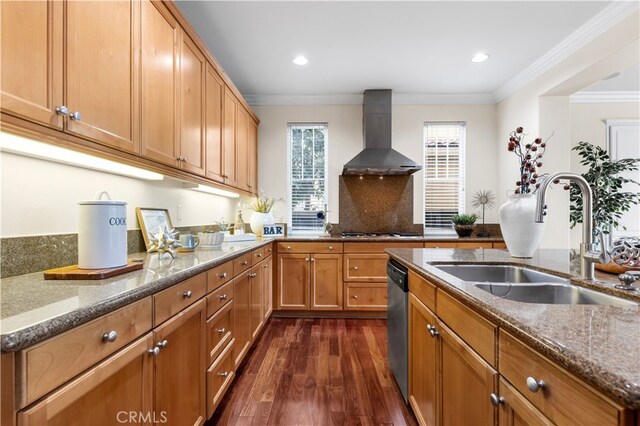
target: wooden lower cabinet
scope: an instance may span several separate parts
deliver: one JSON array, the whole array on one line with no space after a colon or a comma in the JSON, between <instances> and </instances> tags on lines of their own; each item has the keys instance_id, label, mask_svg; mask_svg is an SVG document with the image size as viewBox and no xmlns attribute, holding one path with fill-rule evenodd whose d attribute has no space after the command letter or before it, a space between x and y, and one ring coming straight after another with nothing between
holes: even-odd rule
<instances>
[{"instance_id":1,"label":"wooden lower cabinet","mask_svg":"<svg viewBox=\"0 0 640 426\"><path fill-rule=\"evenodd\" d=\"M250 309L251 341L255 339L264 324L264 318L262 310L263 308L263 296L264 298L263 289L264 291L263 284L264 275L262 272L262 262L252 268L250 276L250 292L251 304Z\"/></svg>"},{"instance_id":2,"label":"wooden lower cabinet","mask_svg":"<svg viewBox=\"0 0 640 426\"><path fill-rule=\"evenodd\" d=\"M278 309L287 310L307 310L309 306L308 296L309 290L308 284L309 266L309 256L306 254L284 254L278 256L278 263L277 282L278 286L277 297L278 297L277 304Z\"/></svg>"},{"instance_id":3,"label":"wooden lower cabinet","mask_svg":"<svg viewBox=\"0 0 640 426\"><path fill-rule=\"evenodd\" d=\"M311 254L310 259L311 267L309 272L310 274L310 310L342 310L343 306L342 259L342 254Z\"/></svg>"},{"instance_id":4,"label":"wooden lower cabinet","mask_svg":"<svg viewBox=\"0 0 640 426\"><path fill-rule=\"evenodd\" d=\"M153 416L158 421L162 420L160 414L153 411L152 405L153 383L153 356L148 352L153 346L152 333L148 333L55 391L49 394L34 405L18 413L18 425L74 425L83 426L92 424L113 425L136 422L140 415L148 416L148 421L139 423L151 423ZM137 417L132 421L130 413Z\"/></svg>"},{"instance_id":5,"label":"wooden lower cabinet","mask_svg":"<svg viewBox=\"0 0 640 426\"><path fill-rule=\"evenodd\" d=\"M242 273L234 279L234 333L235 341L233 349L234 368L238 366L241 362L248 350L252 340L251 325L251 270Z\"/></svg>"},{"instance_id":6,"label":"wooden lower cabinet","mask_svg":"<svg viewBox=\"0 0 640 426\"><path fill-rule=\"evenodd\" d=\"M273 259L274 258L270 257L263 262L261 272L263 276L262 278L263 290L263 318L265 322L270 316L273 310Z\"/></svg>"},{"instance_id":7,"label":"wooden lower cabinet","mask_svg":"<svg viewBox=\"0 0 640 426\"><path fill-rule=\"evenodd\" d=\"M205 422L205 366L206 342L205 336L206 308L205 298L188 307L154 330L154 341L160 350L155 359L155 376L154 407L156 416L165 416L167 424L176 425L199 425Z\"/></svg>"},{"instance_id":8,"label":"wooden lower cabinet","mask_svg":"<svg viewBox=\"0 0 640 426\"><path fill-rule=\"evenodd\" d=\"M387 283L344 283L344 310L374 311L387 311L388 302Z\"/></svg>"},{"instance_id":9,"label":"wooden lower cabinet","mask_svg":"<svg viewBox=\"0 0 640 426\"><path fill-rule=\"evenodd\" d=\"M501 398L499 405L499 413L498 417L500 426L519 426L554 425L517 391L512 387L508 383L504 378L500 378L499 383L499 397L495 395L496 398Z\"/></svg>"},{"instance_id":10,"label":"wooden lower cabinet","mask_svg":"<svg viewBox=\"0 0 640 426\"><path fill-rule=\"evenodd\" d=\"M225 349L207 371L207 418L210 418L233 380L235 373L233 354L234 341L232 340Z\"/></svg>"},{"instance_id":11,"label":"wooden lower cabinet","mask_svg":"<svg viewBox=\"0 0 640 426\"><path fill-rule=\"evenodd\" d=\"M434 425L438 423L439 415L438 408L439 366L437 338L429 333L429 327L436 325L435 314L428 309L418 298L410 293L409 300L409 320L408 324L409 346L409 402L420 424Z\"/></svg>"}]
</instances>

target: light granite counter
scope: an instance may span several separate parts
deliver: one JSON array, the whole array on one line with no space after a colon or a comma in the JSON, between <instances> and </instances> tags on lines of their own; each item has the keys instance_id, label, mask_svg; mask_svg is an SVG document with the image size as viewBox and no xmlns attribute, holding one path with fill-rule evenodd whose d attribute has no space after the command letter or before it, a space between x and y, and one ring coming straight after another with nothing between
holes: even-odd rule
<instances>
[{"instance_id":1,"label":"light granite counter","mask_svg":"<svg viewBox=\"0 0 640 426\"><path fill-rule=\"evenodd\" d=\"M456 263L515 264L571 278L572 283L627 297L640 303L640 294L624 293L613 288L615 276L597 273L595 282L587 282L579 279L577 259L567 250L539 250L532 259L521 259L511 258L507 251L487 249L388 249L390 256L413 270L499 326L510 332L548 357L629 408L640 409L640 306L578 305L557 305L525 303L500 298L437 269L434 265L445 263Z\"/></svg>"}]
</instances>

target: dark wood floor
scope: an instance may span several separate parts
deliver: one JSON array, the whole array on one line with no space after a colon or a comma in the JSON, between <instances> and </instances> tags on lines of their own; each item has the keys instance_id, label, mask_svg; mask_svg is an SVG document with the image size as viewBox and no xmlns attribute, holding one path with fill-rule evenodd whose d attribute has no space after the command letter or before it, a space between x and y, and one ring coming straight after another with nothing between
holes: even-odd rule
<instances>
[{"instance_id":1,"label":"dark wood floor","mask_svg":"<svg viewBox=\"0 0 640 426\"><path fill-rule=\"evenodd\" d=\"M320 426L339 425L416 425L416 420L404 402L387 363L387 349L386 320L354 319L296 319L272 318L241 368L233 384L207 425L316 425Z\"/></svg>"}]
</instances>

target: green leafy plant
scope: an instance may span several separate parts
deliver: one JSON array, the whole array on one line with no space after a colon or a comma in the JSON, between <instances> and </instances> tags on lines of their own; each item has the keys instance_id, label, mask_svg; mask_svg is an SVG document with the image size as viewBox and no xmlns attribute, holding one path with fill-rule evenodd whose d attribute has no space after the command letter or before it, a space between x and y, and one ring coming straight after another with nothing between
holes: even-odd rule
<instances>
[{"instance_id":1,"label":"green leafy plant","mask_svg":"<svg viewBox=\"0 0 640 426\"><path fill-rule=\"evenodd\" d=\"M228 231L234 227L229 224L225 220L223 216L220 220L215 222L221 232L225 232Z\"/></svg>"},{"instance_id":2,"label":"green leafy plant","mask_svg":"<svg viewBox=\"0 0 640 426\"><path fill-rule=\"evenodd\" d=\"M253 201L249 207L254 211L260 213L266 213L270 212L274 205L277 200L273 198L266 196L260 195Z\"/></svg>"},{"instance_id":3,"label":"green leafy plant","mask_svg":"<svg viewBox=\"0 0 640 426\"><path fill-rule=\"evenodd\" d=\"M606 234L610 233L612 229L620 227L627 229L620 222L624 212L629 211L632 205L640 204L640 192L636 191L626 192L621 191L623 185L630 183L636 186L640 186L640 182L620 176L622 172L639 170L640 160L630 158L612 161L605 149L581 140L572 150L577 151L582 158L580 164L588 166L589 170L582 174L589 184L593 193L593 225L594 233L601 231ZM571 228L583 221L582 211L583 207L583 202L580 189L577 185L571 184L569 188L571 205L570 210L570 218Z\"/></svg>"},{"instance_id":4,"label":"green leafy plant","mask_svg":"<svg viewBox=\"0 0 640 426\"><path fill-rule=\"evenodd\" d=\"M475 214L459 214L451 217L451 221L456 225L461 225L466 226L473 225L477 219L479 217Z\"/></svg>"}]
</instances>

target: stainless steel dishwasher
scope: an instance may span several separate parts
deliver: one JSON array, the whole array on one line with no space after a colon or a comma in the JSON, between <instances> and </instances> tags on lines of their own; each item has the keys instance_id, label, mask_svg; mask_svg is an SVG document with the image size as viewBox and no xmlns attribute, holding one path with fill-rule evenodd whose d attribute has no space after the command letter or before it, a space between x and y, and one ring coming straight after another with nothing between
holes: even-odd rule
<instances>
[{"instance_id":1,"label":"stainless steel dishwasher","mask_svg":"<svg viewBox=\"0 0 640 426\"><path fill-rule=\"evenodd\" d=\"M408 289L407 268L390 259L387 265L388 289L388 313L387 328L388 358L390 366L406 403L408 402Z\"/></svg>"}]
</instances>

